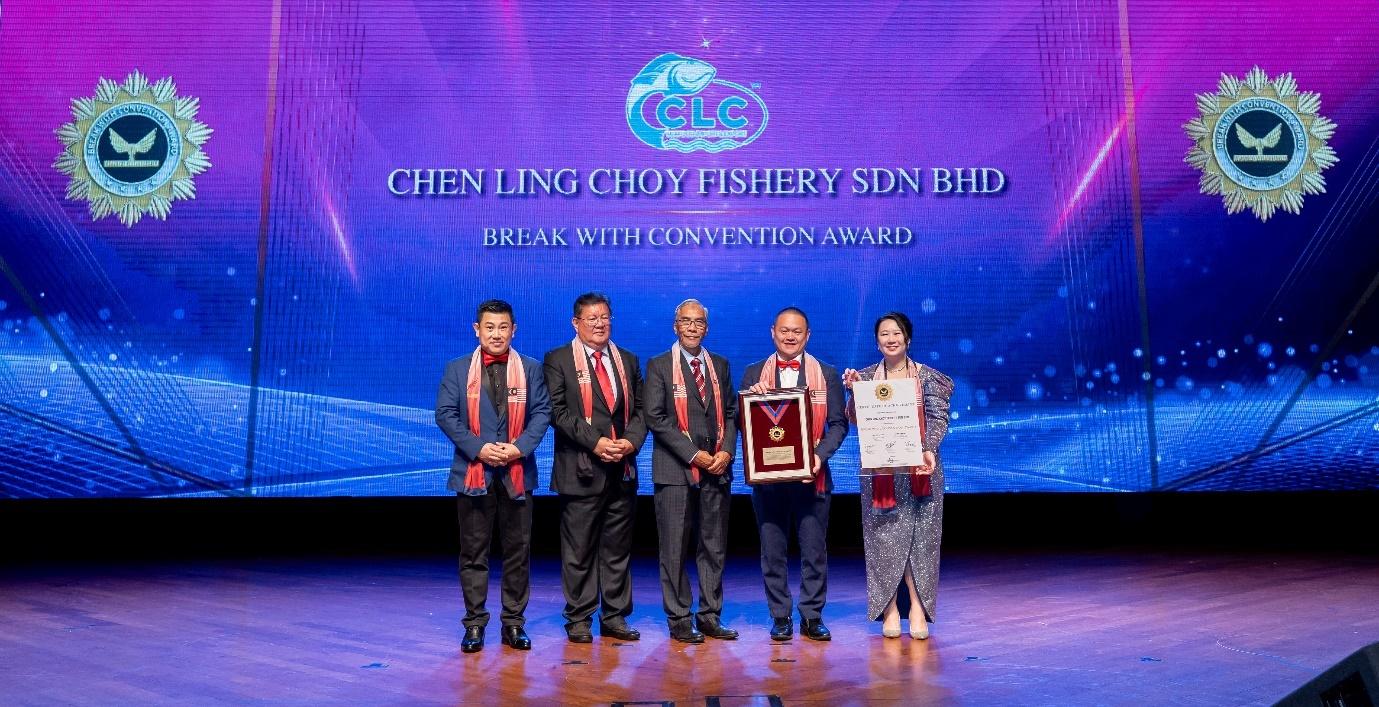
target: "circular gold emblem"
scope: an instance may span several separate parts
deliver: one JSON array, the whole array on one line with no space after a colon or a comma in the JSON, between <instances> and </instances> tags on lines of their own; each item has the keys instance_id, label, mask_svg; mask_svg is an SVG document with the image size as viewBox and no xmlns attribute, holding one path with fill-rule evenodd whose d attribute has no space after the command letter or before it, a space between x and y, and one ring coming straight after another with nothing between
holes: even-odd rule
<instances>
[{"instance_id":1,"label":"circular gold emblem","mask_svg":"<svg viewBox=\"0 0 1379 707\"><path fill-rule=\"evenodd\" d=\"M116 214L121 223L130 228L147 214L165 221L175 201L195 199L194 177L212 166L202 147L213 131L197 119L199 101L196 97L178 96L171 76L152 83L136 70L121 85L102 77L93 96L72 101L72 121L56 131L64 149L54 163L54 167L71 178L65 195L71 199L88 201L93 220Z\"/></svg>"},{"instance_id":2,"label":"circular gold emblem","mask_svg":"<svg viewBox=\"0 0 1379 707\"><path fill-rule=\"evenodd\" d=\"M875 392L877 399L881 401L888 401L894 391L889 384L881 384L876 387Z\"/></svg>"},{"instance_id":3,"label":"circular gold emblem","mask_svg":"<svg viewBox=\"0 0 1379 707\"><path fill-rule=\"evenodd\" d=\"M771 440L778 442L784 439L785 435L785 430L779 426L774 426L768 431L768 435Z\"/></svg>"},{"instance_id":4,"label":"circular gold emblem","mask_svg":"<svg viewBox=\"0 0 1379 707\"><path fill-rule=\"evenodd\" d=\"M1223 73L1216 94L1199 94L1196 100L1200 115L1183 126L1193 143L1185 161L1202 172L1199 183L1201 193L1221 196L1228 215L1248 209L1263 222L1279 210L1300 214L1305 195L1326 193L1322 172L1337 162L1336 152L1328 145L1337 125L1319 114L1321 103L1319 94L1299 90L1290 72L1271 79L1256 65L1243 80Z\"/></svg>"}]
</instances>

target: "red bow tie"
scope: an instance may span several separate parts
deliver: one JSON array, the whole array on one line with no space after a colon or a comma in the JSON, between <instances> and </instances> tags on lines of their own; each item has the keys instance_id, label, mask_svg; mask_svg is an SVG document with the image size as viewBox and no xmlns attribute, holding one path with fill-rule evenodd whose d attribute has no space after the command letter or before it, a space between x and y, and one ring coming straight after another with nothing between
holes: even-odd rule
<instances>
[{"instance_id":1,"label":"red bow tie","mask_svg":"<svg viewBox=\"0 0 1379 707\"><path fill-rule=\"evenodd\" d=\"M777 366L779 370L789 369L798 371L800 367L800 363L799 360L783 361L777 360Z\"/></svg>"},{"instance_id":2,"label":"red bow tie","mask_svg":"<svg viewBox=\"0 0 1379 707\"><path fill-rule=\"evenodd\" d=\"M487 366L496 363L506 364L509 356L507 352L496 356L495 356L483 351L482 356L482 365Z\"/></svg>"}]
</instances>

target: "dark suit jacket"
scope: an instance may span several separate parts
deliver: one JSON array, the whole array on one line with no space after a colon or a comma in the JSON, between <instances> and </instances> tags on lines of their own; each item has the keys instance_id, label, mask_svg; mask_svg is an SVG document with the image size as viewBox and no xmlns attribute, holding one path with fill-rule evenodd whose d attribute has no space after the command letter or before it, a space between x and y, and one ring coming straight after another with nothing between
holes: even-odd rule
<instances>
[{"instance_id":1,"label":"dark suit jacket","mask_svg":"<svg viewBox=\"0 0 1379 707\"><path fill-rule=\"evenodd\" d=\"M826 490L831 493L833 489L833 482L828 461L841 445L848 432L845 395L841 380L835 368L820 360L822 374L827 384L827 423L821 440L815 448L815 454L821 458L821 473L825 476ZM748 365L739 388L746 389L757 383L767 359ZM799 386L805 385L805 371L801 370L799 376ZM779 388L779 377L777 372L775 386ZM760 488L771 488L767 485Z\"/></svg>"},{"instance_id":2,"label":"dark suit jacket","mask_svg":"<svg viewBox=\"0 0 1379 707\"><path fill-rule=\"evenodd\" d=\"M466 391L466 381L473 353L451 361L447 366L439 389L436 407L436 422L454 444L455 450L447 487L458 493L465 493L464 482L469 462L476 458L481 448L489 442L507 442L509 437L506 404L496 413L485 384L480 385L481 397L479 403L480 433L477 437L470 430ZM550 426L551 410L550 400L541 365L535 359L522 355L521 360L527 380L526 420L523 432L513 444L523 453L524 488L530 493L537 486L537 467L535 451ZM484 467L486 481L491 484L496 473L502 480L510 496L515 495L507 467Z\"/></svg>"},{"instance_id":3,"label":"dark suit jacket","mask_svg":"<svg viewBox=\"0 0 1379 707\"><path fill-rule=\"evenodd\" d=\"M673 350L650 359L647 366L643 397L647 426L654 434L655 443L652 460L653 480L656 484L685 485L689 483L689 461L701 450L711 454L718 439L717 422L713 401L717 397L724 401L723 451L735 456L737 396L731 382L730 366L724 357L711 353L712 364L719 380L719 389L715 391L705 371L707 400L701 399L690 367L683 356L672 362ZM672 364L681 366L687 390L687 413L690 437L680 431L675 412ZM714 475L700 469L701 483L731 483L731 464L722 475Z\"/></svg>"},{"instance_id":4,"label":"dark suit jacket","mask_svg":"<svg viewBox=\"0 0 1379 707\"><path fill-rule=\"evenodd\" d=\"M636 455L645 440L647 430L640 401L642 384L639 362L636 356L620 348L624 369L630 380L631 400L624 400L621 381L617 379L615 368L613 384L618 394L617 410L610 410L596 381L590 386L593 397L592 424L585 422L580 387L577 380L571 345L565 344L547 353L544 360L544 371L552 405L552 424L556 431L551 489L561 494L587 496L602 493L610 477L616 482L621 482L625 461L631 462L635 473ZM630 441L634 448L632 455L619 462L606 464L592 453L600 437L608 436L610 427L617 430L618 437ZM633 406L625 426L622 410L623 405Z\"/></svg>"}]
</instances>

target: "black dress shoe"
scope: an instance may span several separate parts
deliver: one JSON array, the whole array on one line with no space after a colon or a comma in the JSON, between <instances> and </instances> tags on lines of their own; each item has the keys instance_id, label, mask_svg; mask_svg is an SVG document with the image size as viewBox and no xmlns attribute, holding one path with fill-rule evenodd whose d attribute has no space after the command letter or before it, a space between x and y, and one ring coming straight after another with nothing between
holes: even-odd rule
<instances>
[{"instance_id":1,"label":"black dress shoe","mask_svg":"<svg viewBox=\"0 0 1379 707\"><path fill-rule=\"evenodd\" d=\"M817 641L831 641L831 633L823 623L821 619L802 619L801 628L801 633L807 638Z\"/></svg>"},{"instance_id":2,"label":"black dress shoe","mask_svg":"<svg viewBox=\"0 0 1379 707\"><path fill-rule=\"evenodd\" d=\"M770 633L771 640L778 641L787 641L791 640L793 633L793 623L791 618L787 617L783 618L774 618Z\"/></svg>"},{"instance_id":3,"label":"black dress shoe","mask_svg":"<svg viewBox=\"0 0 1379 707\"><path fill-rule=\"evenodd\" d=\"M589 625L580 624L566 627L568 640L573 643L592 643L593 637Z\"/></svg>"},{"instance_id":4,"label":"black dress shoe","mask_svg":"<svg viewBox=\"0 0 1379 707\"><path fill-rule=\"evenodd\" d=\"M503 644L518 650L530 650L531 646L531 641L522 626L514 625L502 626L501 635L501 639Z\"/></svg>"},{"instance_id":5,"label":"black dress shoe","mask_svg":"<svg viewBox=\"0 0 1379 707\"><path fill-rule=\"evenodd\" d=\"M467 653L474 653L479 651L483 648L484 642L484 626L472 626L467 628L461 643L462 652Z\"/></svg>"},{"instance_id":6,"label":"black dress shoe","mask_svg":"<svg viewBox=\"0 0 1379 707\"><path fill-rule=\"evenodd\" d=\"M708 637L721 640L733 640L737 639L739 634L736 630L727 627L716 621L698 621L698 630Z\"/></svg>"},{"instance_id":7,"label":"black dress shoe","mask_svg":"<svg viewBox=\"0 0 1379 707\"><path fill-rule=\"evenodd\" d=\"M626 625L612 626L600 623L600 635L624 641L636 641L640 639L640 632Z\"/></svg>"},{"instance_id":8,"label":"black dress shoe","mask_svg":"<svg viewBox=\"0 0 1379 707\"><path fill-rule=\"evenodd\" d=\"M704 642L706 635L695 629L694 624L690 621L686 620L682 622L670 625L670 635L672 639L680 642L692 644L700 644Z\"/></svg>"}]
</instances>

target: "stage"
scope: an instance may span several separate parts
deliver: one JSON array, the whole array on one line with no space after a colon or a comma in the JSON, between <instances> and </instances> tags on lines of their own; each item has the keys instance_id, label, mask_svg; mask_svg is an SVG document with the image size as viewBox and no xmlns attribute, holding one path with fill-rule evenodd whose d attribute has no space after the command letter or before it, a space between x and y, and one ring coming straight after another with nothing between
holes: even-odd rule
<instances>
[{"instance_id":1,"label":"stage","mask_svg":"<svg viewBox=\"0 0 1379 707\"><path fill-rule=\"evenodd\" d=\"M4 704L339 703L607 704L613 702L700 704L717 695L721 704L832 704L1270 704L1355 650L1379 638L1379 558L1371 554L1202 552L1140 549L1111 551L955 551L944 555L937 622L928 641L882 638L877 623L864 621L865 589L860 554L833 554L826 619L834 641L772 644L756 557L734 554L727 569L725 621L743 634L737 642L673 643L666 634L653 557L640 552L632 569L636 605L631 622L643 639L629 644L597 637L592 645L569 644L563 635L558 565L549 554L534 561L528 629L535 647L529 653L507 649L498 640L496 580L488 596L494 616L483 652L460 653L462 604L454 561L446 556L331 557L9 565L0 576L0 658L5 674L0 699Z\"/></svg>"}]
</instances>

